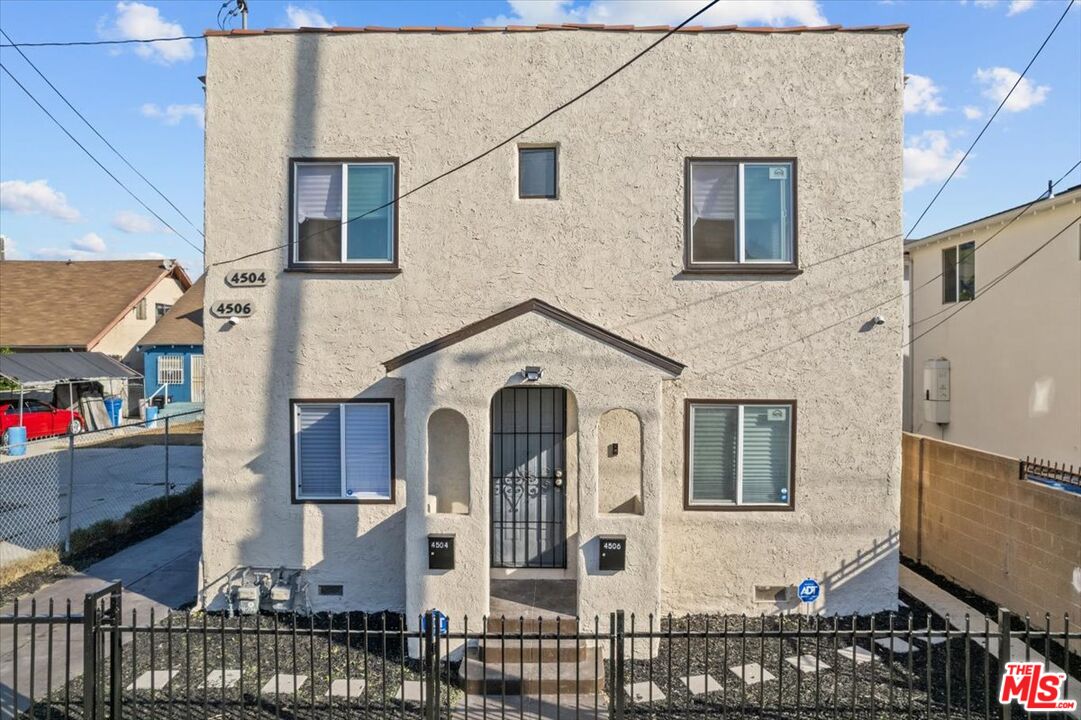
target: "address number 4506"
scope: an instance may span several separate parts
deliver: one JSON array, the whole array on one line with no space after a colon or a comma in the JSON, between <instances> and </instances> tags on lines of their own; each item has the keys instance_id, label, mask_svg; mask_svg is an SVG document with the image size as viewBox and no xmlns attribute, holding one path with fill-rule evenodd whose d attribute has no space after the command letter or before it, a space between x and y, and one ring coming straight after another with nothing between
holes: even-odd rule
<instances>
[{"instance_id":1,"label":"address number 4506","mask_svg":"<svg viewBox=\"0 0 1081 720\"><path fill-rule=\"evenodd\" d=\"M212 306L212 312L215 316L224 318L233 317L248 317L252 315L253 311L253 303L250 301L244 301L226 302L222 301Z\"/></svg>"}]
</instances>

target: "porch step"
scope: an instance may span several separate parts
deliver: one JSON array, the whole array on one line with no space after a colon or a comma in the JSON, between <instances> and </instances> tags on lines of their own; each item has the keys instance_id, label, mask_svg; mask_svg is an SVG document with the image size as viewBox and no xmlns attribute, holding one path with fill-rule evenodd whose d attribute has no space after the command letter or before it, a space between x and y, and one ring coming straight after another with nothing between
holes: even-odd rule
<instances>
[{"instance_id":1,"label":"porch step","mask_svg":"<svg viewBox=\"0 0 1081 720\"><path fill-rule=\"evenodd\" d=\"M477 659L490 664L498 665L503 663L516 665L521 662L535 664L539 661L543 663L576 663L580 661L592 662L597 653L593 642L582 640L575 642L568 638L557 643L554 639L536 640L520 640L514 637L507 637L502 640L498 638L488 638L486 643L483 639L475 650Z\"/></svg>"},{"instance_id":2,"label":"porch step","mask_svg":"<svg viewBox=\"0 0 1081 720\"><path fill-rule=\"evenodd\" d=\"M594 658L584 659L574 662L508 663L504 664L481 661L472 652L463 661L458 670L460 683L467 693L479 695L539 695L567 694L590 695L604 691L604 663L600 661L594 662Z\"/></svg>"},{"instance_id":3,"label":"porch step","mask_svg":"<svg viewBox=\"0 0 1081 720\"><path fill-rule=\"evenodd\" d=\"M570 616L560 615L542 617L504 617L489 617L487 623L487 632L498 635L505 632L509 645L511 635L524 634L550 634L554 635L558 632L568 635L574 634L576 630L576 619Z\"/></svg>"}]
</instances>

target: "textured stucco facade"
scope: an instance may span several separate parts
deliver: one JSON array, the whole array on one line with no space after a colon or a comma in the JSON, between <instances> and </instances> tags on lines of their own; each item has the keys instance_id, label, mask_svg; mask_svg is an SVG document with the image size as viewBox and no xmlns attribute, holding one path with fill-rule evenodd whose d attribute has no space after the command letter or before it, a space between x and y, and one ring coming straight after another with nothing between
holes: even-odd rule
<instances>
[{"instance_id":1,"label":"textured stucco facade","mask_svg":"<svg viewBox=\"0 0 1081 720\"><path fill-rule=\"evenodd\" d=\"M905 382L912 413L909 431L1015 458L1038 457L1053 463L1081 466L1081 218L1081 187L1038 203L1013 222L1020 208L923 239L908 248L911 267L911 368ZM975 242L975 288L979 303L943 303L942 250L970 242ZM950 360L950 423L941 425L928 421L923 411L925 361L940 358ZM982 294L990 283L1023 260L1024 264L994 285L993 291Z\"/></svg>"},{"instance_id":2,"label":"textured stucco facade","mask_svg":"<svg viewBox=\"0 0 1081 720\"><path fill-rule=\"evenodd\" d=\"M899 33L678 33L594 93L520 137L520 142L559 145L559 200L518 200L513 143L401 201L399 208L400 275L311 274L286 271L290 158L398 158L403 193L506 137L580 91L658 38L654 33L555 32L302 34L208 38L206 183L207 305L236 298L253 299L256 311L233 328L208 316L203 582L209 598L234 566L305 567L313 583L343 583L341 598L313 598L317 609L426 610L479 616L488 610L489 402L526 364L544 367L543 384L566 388L572 400L568 421L568 570L549 573L578 579L578 613L770 610L753 602L754 586L789 584L814 576L825 583L819 608L831 613L873 610L895 606L901 422L901 258L894 243L873 242L900 232L903 44ZM799 275L700 276L684 274L684 161L690 157L797 157ZM689 512L684 509L683 404L687 398L797 400L798 412L793 511ZM289 398L394 398L396 496L393 505L291 503ZM534 296L687 366L678 377L541 315L529 313L388 373L382 362ZM602 514L597 490L600 417L614 407L632 411L641 421L642 514ZM441 407L463 414L469 435L470 514L427 513L427 419ZM628 537L627 571L601 574L596 570L596 541L604 533ZM427 570L425 535L449 532L456 534L458 567L451 571ZM226 271L267 269L268 286L238 292L224 285ZM275 247L240 263L215 263Z\"/></svg>"}]
</instances>

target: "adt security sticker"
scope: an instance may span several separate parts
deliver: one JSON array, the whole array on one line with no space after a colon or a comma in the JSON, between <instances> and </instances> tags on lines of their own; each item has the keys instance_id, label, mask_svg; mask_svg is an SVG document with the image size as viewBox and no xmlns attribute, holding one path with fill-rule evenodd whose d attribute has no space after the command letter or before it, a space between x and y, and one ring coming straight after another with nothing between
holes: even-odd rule
<instances>
[{"instance_id":1,"label":"adt security sticker","mask_svg":"<svg viewBox=\"0 0 1081 720\"><path fill-rule=\"evenodd\" d=\"M798 595L801 601L805 603L813 603L819 598L821 591L819 583L812 579L805 579L798 587Z\"/></svg>"}]
</instances>

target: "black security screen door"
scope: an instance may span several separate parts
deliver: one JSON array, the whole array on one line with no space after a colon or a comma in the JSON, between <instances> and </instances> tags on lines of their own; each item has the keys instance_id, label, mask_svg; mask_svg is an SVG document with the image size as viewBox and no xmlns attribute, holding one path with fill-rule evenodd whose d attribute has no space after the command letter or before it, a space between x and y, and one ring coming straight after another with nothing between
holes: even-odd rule
<instances>
[{"instance_id":1,"label":"black security screen door","mask_svg":"<svg viewBox=\"0 0 1081 720\"><path fill-rule=\"evenodd\" d=\"M566 514L565 445L566 391L558 388L519 387L501 390L493 398L491 409L491 458L492 566L502 568L566 568L565 520Z\"/></svg>"}]
</instances>

